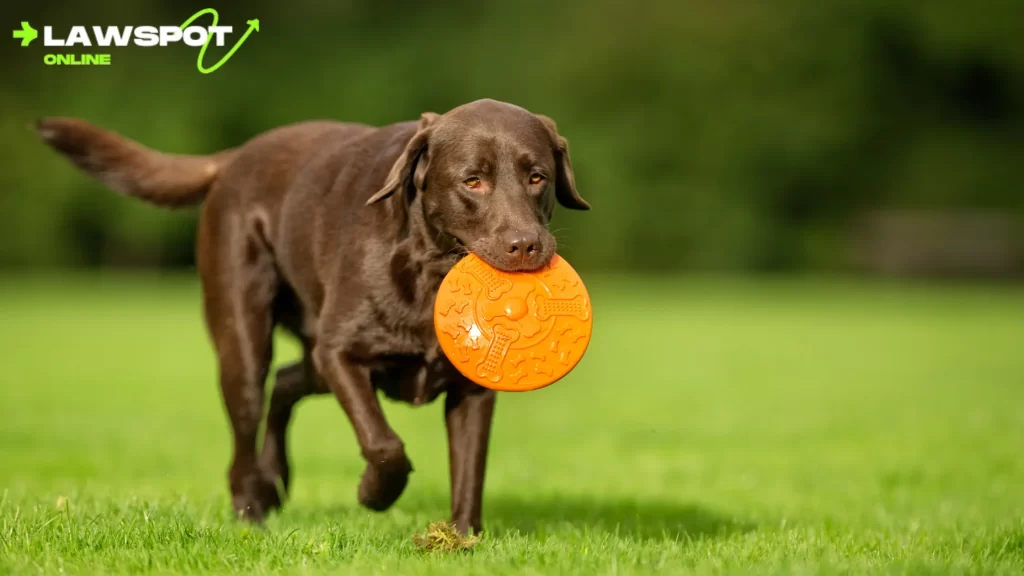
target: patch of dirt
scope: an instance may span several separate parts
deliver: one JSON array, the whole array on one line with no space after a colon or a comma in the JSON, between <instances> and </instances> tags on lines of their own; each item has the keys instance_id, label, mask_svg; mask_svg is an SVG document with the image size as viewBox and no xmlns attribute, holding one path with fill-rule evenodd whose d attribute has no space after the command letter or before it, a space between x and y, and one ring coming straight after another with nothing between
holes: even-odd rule
<instances>
[{"instance_id":1,"label":"patch of dirt","mask_svg":"<svg viewBox=\"0 0 1024 576\"><path fill-rule=\"evenodd\" d=\"M469 536L460 534L453 523L440 521L431 523L425 533L415 535L412 540L419 548L426 552L454 552L468 550L480 542L480 535Z\"/></svg>"}]
</instances>

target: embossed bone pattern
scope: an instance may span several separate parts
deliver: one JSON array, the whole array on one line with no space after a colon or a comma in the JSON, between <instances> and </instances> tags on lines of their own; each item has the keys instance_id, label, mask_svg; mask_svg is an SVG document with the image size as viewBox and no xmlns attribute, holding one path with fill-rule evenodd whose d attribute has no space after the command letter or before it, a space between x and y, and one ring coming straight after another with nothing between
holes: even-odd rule
<instances>
[{"instance_id":1,"label":"embossed bone pattern","mask_svg":"<svg viewBox=\"0 0 1024 576\"><path fill-rule=\"evenodd\" d=\"M516 391L534 390L557 381L576 366L589 344L592 322L589 298L579 277L564 259L556 255L547 267L532 273L506 273L492 268L473 254L463 259L446 277L438 293L434 313L435 325L442 348L454 365L467 377L481 385L499 390Z\"/></svg>"}]
</instances>

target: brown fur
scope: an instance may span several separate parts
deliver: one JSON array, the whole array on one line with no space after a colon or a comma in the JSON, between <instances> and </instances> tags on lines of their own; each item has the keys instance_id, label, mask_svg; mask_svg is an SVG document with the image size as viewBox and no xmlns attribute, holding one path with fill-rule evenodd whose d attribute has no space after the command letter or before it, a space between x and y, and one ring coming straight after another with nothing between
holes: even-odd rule
<instances>
[{"instance_id":1,"label":"brown fur","mask_svg":"<svg viewBox=\"0 0 1024 576\"><path fill-rule=\"evenodd\" d=\"M505 270L530 270L544 265L555 252L555 243L547 228L555 200L572 209L590 208L576 191L567 145L551 120L508 104L483 99L440 115L425 113L420 120L377 128L358 124L307 122L269 131L232 150L209 156L180 156L161 153L79 120L56 118L39 121L41 138L85 171L121 193L168 207L203 203L196 252L203 287L206 323L219 359L221 389L234 435L234 454L228 476L235 510L256 522L282 503L275 482L290 483L285 435L293 406L306 395L332 392L352 422L367 467L358 490L359 501L371 509L385 510L402 494L412 469L402 442L385 420L375 391L419 406L446 392L445 411L449 442L453 521L461 531L481 529L481 503L486 455L495 394L462 378L440 351L432 324L432 304L440 281L467 249ZM276 372L262 451L257 455L256 434L263 415L264 386L272 356L272 329L280 324L299 338L305 350L304 360Z\"/></svg>"}]
</instances>

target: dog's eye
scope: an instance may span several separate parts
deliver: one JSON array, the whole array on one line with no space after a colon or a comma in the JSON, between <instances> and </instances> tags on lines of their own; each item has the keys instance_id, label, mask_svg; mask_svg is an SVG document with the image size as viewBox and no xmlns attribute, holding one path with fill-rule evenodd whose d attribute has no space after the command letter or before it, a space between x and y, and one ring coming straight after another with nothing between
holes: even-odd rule
<instances>
[{"instance_id":1,"label":"dog's eye","mask_svg":"<svg viewBox=\"0 0 1024 576\"><path fill-rule=\"evenodd\" d=\"M545 177L539 173L535 173L530 176L530 184L536 185L544 181Z\"/></svg>"},{"instance_id":2,"label":"dog's eye","mask_svg":"<svg viewBox=\"0 0 1024 576\"><path fill-rule=\"evenodd\" d=\"M467 179L463 182L468 188L473 189L478 189L482 184L481 179L477 177L472 177Z\"/></svg>"}]
</instances>

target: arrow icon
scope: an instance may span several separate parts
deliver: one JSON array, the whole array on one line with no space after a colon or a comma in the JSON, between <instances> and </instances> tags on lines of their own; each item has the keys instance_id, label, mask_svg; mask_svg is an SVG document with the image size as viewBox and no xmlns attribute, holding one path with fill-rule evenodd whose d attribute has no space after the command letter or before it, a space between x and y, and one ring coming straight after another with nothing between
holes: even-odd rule
<instances>
[{"instance_id":1,"label":"arrow icon","mask_svg":"<svg viewBox=\"0 0 1024 576\"><path fill-rule=\"evenodd\" d=\"M21 24L22 29L13 31L11 36L16 39L21 39L21 46L26 47L27 46L38 37L38 32L26 21L22 21Z\"/></svg>"},{"instance_id":2,"label":"arrow icon","mask_svg":"<svg viewBox=\"0 0 1024 576\"><path fill-rule=\"evenodd\" d=\"M230 50L216 63L208 68L204 66L203 61L206 50L209 45L212 35L208 36L206 42L200 49L197 62L197 67L200 73L209 74L215 71L230 59L239 48L251 34L254 31L259 32L260 23L258 19L247 20L248 29ZM180 28L185 30L193 21L202 16L208 14L212 15L213 21L212 26L218 26L219 14L214 8L208 8L199 11L183 23Z\"/></svg>"}]
</instances>

